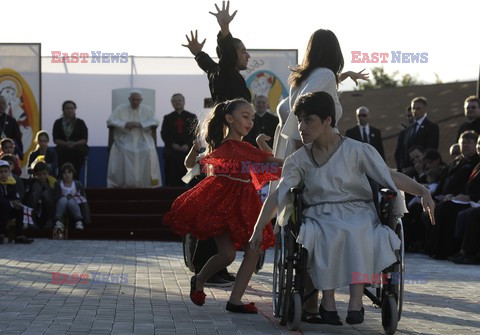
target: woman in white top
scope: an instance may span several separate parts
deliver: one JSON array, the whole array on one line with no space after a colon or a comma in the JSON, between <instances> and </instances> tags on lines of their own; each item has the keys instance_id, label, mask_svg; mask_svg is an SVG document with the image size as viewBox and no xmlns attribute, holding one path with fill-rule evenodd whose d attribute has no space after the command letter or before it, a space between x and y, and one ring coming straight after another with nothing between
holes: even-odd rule
<instances>
[{"instance_id":1,"label":"woman in white top","mask_svg":"<svg viewBox=\"0 0 480 335\"><path fill-rule=\"evenodd\" d=\"M339 101L337 92L338 84L349 77L357 84L357 80L368 80L368 74L363 73L364 70L357 72L349 71L342 73L344 61L340 45L337 38L333 32L329 30L319 29L313 33L309 40L302 64L293 69L289 79L290 87L290 92L289 101L291 110L299 97L307 93L322 91L329 93L333 98L335 105L335 115L337 124L342 115L342 107ZM285 157L293 153L300 145L295 145L295 141L302 141L297 128L297 120L291 112L282 130L282 136L288 139L288 142ZM338 128L335 129L338 134Z\"/></svg>"}]
</instances>

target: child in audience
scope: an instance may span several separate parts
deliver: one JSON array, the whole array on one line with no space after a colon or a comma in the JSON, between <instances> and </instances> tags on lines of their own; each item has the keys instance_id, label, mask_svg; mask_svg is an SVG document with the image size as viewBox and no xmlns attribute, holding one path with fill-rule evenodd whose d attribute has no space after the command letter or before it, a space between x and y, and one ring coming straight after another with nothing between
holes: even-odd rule
<instances>
[{"instance_id":1,"label":"child in audience","mask_svg":"<svg viewBox=\"0 0 480 335\"><path fill-rule=\"evenodd\" d=\"M80 230L84 230L84 223L90 223L90 217L86 195L83 185L78 181L73 179L76 172L72 164L70 163L66 163L61 166L60 172L61 180L56 182L54 189L54 194L56 201L56 211L55 215L56 221L55 228L61 228L65 227L64 220L66 214L72 216L74 220L76 229Z\"/></svg>"},{"instance_id":2,"label":"child in audience","mask_svg":"<svg viewBox=\"0 0 480 335\"><path fill-rule=\"evenodd\" d=\"M18 193L16 187L16 180L11 176L10 165L7 161L0 160L0 244L4 243L4 238L7 233L7 224L10 220L15 219L15 243L24 244L28 244L33 242L33 240L26 237L23 233L23 207L18 197Z\"/></svg>"},{"instance_id":3,"label":"child in audience","mask_svg":"<svg viewBox=\"0 0 480 335\"><path fill-rule=\"evenodd\" d=\"M33 166L33 178L29 180L27 188L26 204L33 209L33 215L34 221L44 229L51 229L53 226L53 221L55 213L55 204L53 191L53 187L56 181L55 178L49 175L49 167L44 161L37 161Z\"/></svg>"},{"instance_id":4,"label":"child in audience","mask_svg":"<svg viewBox=\"0 0 480 335\"><path fill-rule=\"evenodd\" d=\"M5 138L0 141L1 152L0 155L9 154L14 156L15 157L14 168L11 172L13 174L19 176L21 176L22 172L22 170L20 166L18 157L15 153L15 143L12 139L8 138Z\"/></svg>"}]
</instances>

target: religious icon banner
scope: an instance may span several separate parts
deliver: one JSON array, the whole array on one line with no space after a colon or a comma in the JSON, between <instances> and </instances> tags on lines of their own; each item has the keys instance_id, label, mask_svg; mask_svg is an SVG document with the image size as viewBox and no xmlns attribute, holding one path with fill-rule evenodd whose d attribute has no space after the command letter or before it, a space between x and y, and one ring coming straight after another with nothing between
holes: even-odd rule
<instances>
[{"instance_id":1,"label":"religious icon banner","mask_svg":"<svg viewBox=\"0 0 480 335\"><path fill-rule=\"evenodd\" d=\"M41 44L37 43L0 43L0 94L5 98L7 105L5 113L13 117L18 123L22 136L21 140L23 148L23 160L20 161L23 168L27 163L29 153L35 149L34 136L41 128ZM5 137L6 135L2 132L0 136Z\"/></svg>"}]
</instances>

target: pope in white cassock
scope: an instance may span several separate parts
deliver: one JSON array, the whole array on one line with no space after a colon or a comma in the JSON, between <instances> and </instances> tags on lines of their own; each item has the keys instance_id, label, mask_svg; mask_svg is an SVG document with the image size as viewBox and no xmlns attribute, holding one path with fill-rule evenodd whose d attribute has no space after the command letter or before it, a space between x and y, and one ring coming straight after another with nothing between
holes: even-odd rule
<instances>
[{"instance_id":1,"label":"pope in white cassock","mask_svg":"<svg viewBox=\"0 0 480 335\"><path fill-rule=\"evenodd\" d=\"M107 127L114 127L114 140L110 152L108 165L107 186L111 188L117 187L124 188L142 188L157 187L161 186L161 179L159 161L155 144L153 140L151 126L159 126L159 121L155 119L153 110L148 106L141 105L142 99L141 93L137 91L132 91L129 97L130 104L121 105L117 107L107 121Z\"/></svg>"}]
</instances>

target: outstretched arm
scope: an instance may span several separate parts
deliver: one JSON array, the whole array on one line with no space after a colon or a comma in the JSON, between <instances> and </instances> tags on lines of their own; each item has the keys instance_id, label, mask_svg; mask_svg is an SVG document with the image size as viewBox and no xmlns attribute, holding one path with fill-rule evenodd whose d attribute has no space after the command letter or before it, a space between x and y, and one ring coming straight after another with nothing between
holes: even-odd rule
<instances>
[{"instance_id":1,"label":"outstretched arm","mask_svg":"<svg viewBox=\"0 0 480 335\"><path fill-rule=\"evenodd\" d=\"M275 215L278 208L278 191L276 190L269 195L263 205L252 235L249 241L252 250L258 253L261 252L261 246L263 238L263 231L265 227Z\"/></svg>"},{"instance_id":2,"label":"outstretched arm","mask_svg":"<svg viewBox=\"0 0 480 335\"><path fill-rule=\"evenodd\" d=\"M217 23L218 21L221 31L221 35L223 38L225 37L230 33L229 28L229 24L234 18L237 12L238 11L234 11L232 15L229 14L229 6L230 4L228 0L226 6L225 5L225 1L222 1L222 9L219 8L216 3L215 5L217 12L217 13L212 12L208 12L217 18Z\"/></svg>"},{"instance_id":3,"label":"outstretched arm","mask_svg":"<svg viewBox=\"0 0 480 335\"><path fill-rule=\"evenodd\" d=\"M256 139L256 142L261 150L266 151L264 152L272 153L272 148L270 148L266 141L268 141L272 138L271 137L263 133L261 134L259 134Z\"/></svg>"},{"instance_id":4,"label":"outstretched arm","mask_svg":"<svg viewBox=\"0 0 480 335\"><path fill-rule=\"evenodd\" d=\"M185 167L190 169L194 167L196 163L196 160L200 152L201 147L201 143L197 140L193 142L195 143L194 144L191 148L190 151L186 157L184 163Z\"/></svg>"},{"instance_id":5,"label":"outstretched arm","mask_svg":"<svg viewBox=\"0 0 480 335\"><path fill-rule=\"evenodd\" d=\"M187 44L183 44L181 45L189 49L191 53L195 56L200 52L201 52L206 41L206 39L205 39L200 43L198 39L198 33L196 29L195 31L195 35L192 30L190 33L190 39L188 35L189 34L185 35L188 43Z\"/></svg>"},{"instance_id":6,"label":"outstretched arm","mask_svg":"<svg viewBox=\"0 0 480 335\"><path fill-rule=\"evenodd\" d=\"M357 80L363 80L368 81L369 79L369 73L364 73L362 72L366 70L364 69L359 72L348 71L344 72L339 75L339 82L341 82L345 80L345 79L349 77L354 81L357 86L358 84Z\"/></svg>"},{"instance_id":7,"label":"outstretched arm","mask_svg":"<svg viewBox=\"0 0 480 335\"><path fill-rule=\"evenodd\" d=\"M401 173L391 170L390 169L390 173L393 180L398 189L411 194L421 196L423 200L421 200L424 211L429 215L432 225L436 224L435 223L434 213L435 205L429 190L411 178Z\"/></svg>"}]
</instances>

